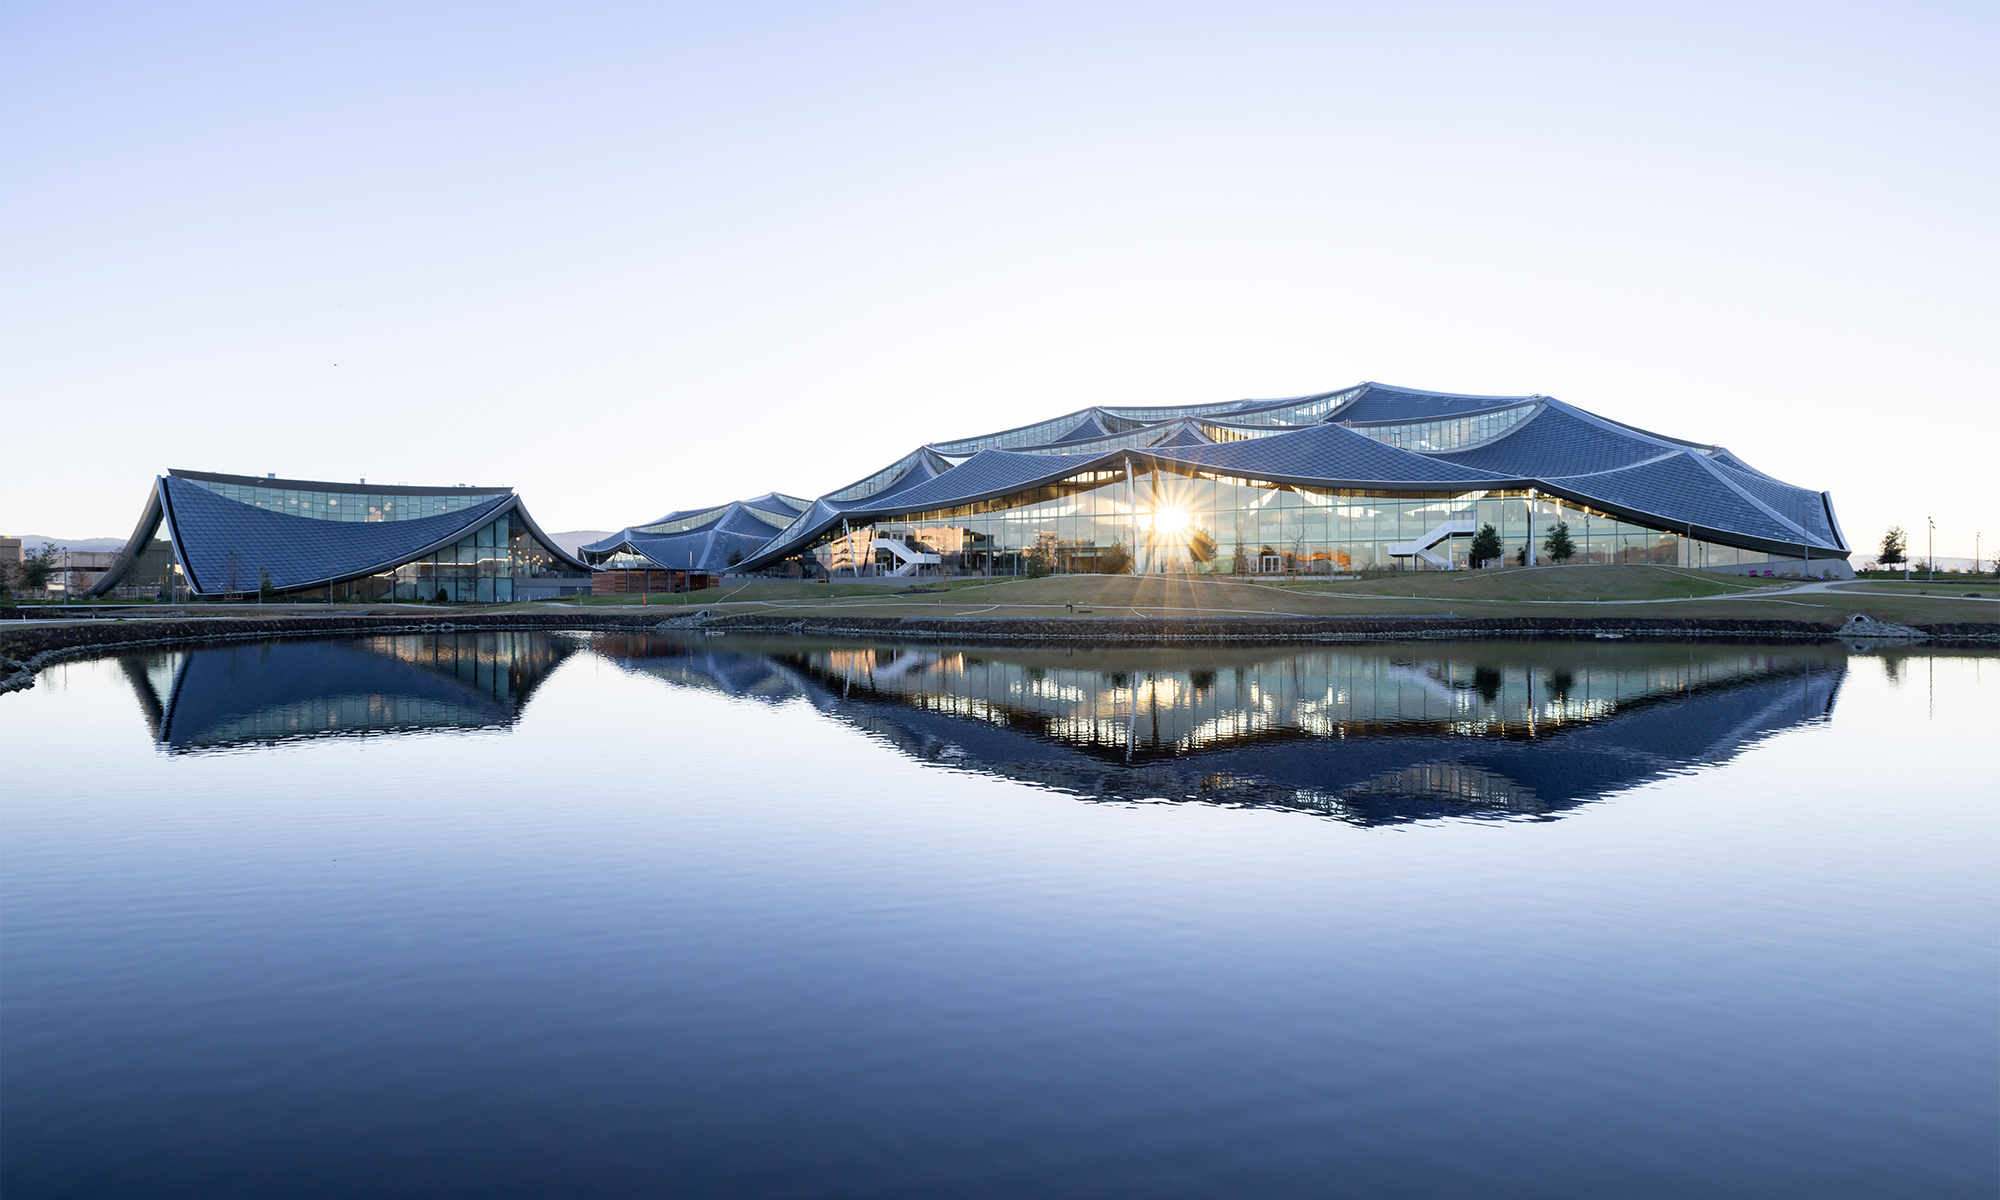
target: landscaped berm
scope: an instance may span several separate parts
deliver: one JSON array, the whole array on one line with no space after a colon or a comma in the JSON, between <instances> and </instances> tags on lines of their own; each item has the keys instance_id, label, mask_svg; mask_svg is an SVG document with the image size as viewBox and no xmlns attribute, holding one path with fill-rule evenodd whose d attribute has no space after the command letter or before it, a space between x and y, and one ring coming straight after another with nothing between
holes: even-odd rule
<instances>
[{"instance_id":1,"label":"landscaped berm","mask_svg":"<svg viewBox=\"0 0 2000 1200\"><path fill-rule=\"evenodd\" d=\"M891 589L878 583L814 584L756 581L693 594L644 596L645 603L666 611L693 607L731 615L757 612L882 617L949 617L983 621L1158 617L1162 618L1440 616L1495 618L1663 617L1679 621L1730 620L1810 622L1839 628L1852 613L1905 624L2000 622L2000 579L1970 577L1932 587L1758 579L1666 567L1572 565L1445 572L1398 572L1349 580L1267 577L1252 580L1196 575L1113 576L1083 575L992 581L974 578ZM639 605L642 596L596 598L583 603Z\"/></svg>"}]
</instances>

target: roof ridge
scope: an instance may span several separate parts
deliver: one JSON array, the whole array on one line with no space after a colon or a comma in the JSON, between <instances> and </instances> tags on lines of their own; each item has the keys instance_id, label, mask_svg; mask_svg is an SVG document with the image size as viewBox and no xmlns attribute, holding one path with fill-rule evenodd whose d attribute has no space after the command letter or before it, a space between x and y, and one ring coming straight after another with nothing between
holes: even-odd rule
<instances>
[{"instance_id":1,"label":"roof ridge","mask_svg":"<svg viewBox=\"0 0 2000 1200\"><path fill-rule=\"evenodd\" d=\"M1782 524L1796 530L1801 534L1802 543L1809 546L1814 533L1798 521L1784 515L1746 489L1735 480L1729 478L1718 464L1713 463L1708 457L1691 448L1683 448L1683 452L1687 454L1727 488Z\"/></svg>"}]
</instances>

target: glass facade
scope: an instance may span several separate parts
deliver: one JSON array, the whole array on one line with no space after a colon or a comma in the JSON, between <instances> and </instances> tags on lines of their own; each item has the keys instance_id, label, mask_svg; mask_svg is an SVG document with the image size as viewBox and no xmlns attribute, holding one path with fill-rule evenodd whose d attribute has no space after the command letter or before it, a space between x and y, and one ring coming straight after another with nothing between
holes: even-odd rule
<instances>
[{"instance_id":1,"label":"glass facade","mask_svg":"<svg viewBox=\"0 0 2000 1200\"><path fill-rule=\"evenodd\" d=\"M890 551L873 548L876 538L895 540L921 552L938 554L945 573L1011 575L1029 572L1031 555L1055 573L1091 573L1115 543L1131 551L1134 572L1221 574L1341 574L1364 571L1438 569L1418 557L1390 554L1391 544L1423 541L1440 526L1469 510L1476 526L1493 524L1511 561L1532 537L1538 544L1558 522L1567 522L1577 563L1646 563L1700 567L1765 561L1767 556L1630 523L1583 506L1519 491L1379 492L1303 487L1203 473L1161 471L1138 474L1129 484L1123 471L1093 471L1010 497L896 517L826 535L810 553L831 573L851 572L859 564L887 574L901 561ZM1429 551L1456 567L1467 567L1471 534L1455 534L1428 545Z\"/></svg>"},{"instance_id":2,"label":"glass facade","mask_svg":"<svg viewBox=\"0 0 2000 1200\"><path fill-rule=\"evenodd\" d=\"M1230 422L1237 424L1288 427L1295 427L1316 424L1322 421L1335 409L1361 392L1363 388L1354 388L1346 391L1310 398L1291 404L1230 416Z\"/></svg>"},{"instance_id":3,"label":"glass facade","mask_svg":"<svg viewBox=\"0 0 2000 1200\"><path fill-rule=\"evenodd\" d=\"M1089 417L1089 413L1074 413L1040 423L985 436L937 443L933 448L946 455L965 457L984 449L1001 449L1052 454L1098 452L1119 448L1136 448L1153 444L1163 433L1156 428L1141 428L1180 418L1221 417L1233 424L1269 428L1273 432L1319 423L1338 407L1364 390L1359 387L1270 406L1241 401L1204 405L1099 409L1095 413L1111 434L1105 437L1063 444L1051 444ZM1246 435L1239 433L1214 440L1233 440Z\"/></svg>"},{"instance_id":4,"label":"glass facade","mask_svg":"<svg viewBox=\"0 0 2000 1200\"><path fill-rule=\"evenodd\" d=\"M588 579L588 575L567 566L536 538L517 513L510 513L484 525L455 544L386 573L336 584L330 590L334 599L435 601L441 589L449 602L504 603L514 601L516 579ZM310 594L318 595L329 589L314 588Z\"/></svg>"},{"instance_id":5,"label":"glass facade","mask_svg":"<svg viewBox=\"0 0 2000 1200\"><path fill-rule=\"evenodd\" d=\"M921 450L866 478L830 495L832 500L851 500L865 497L887 489L916 467Z\"/></svg>"},{"instance_id":6,"label":"glass facade","mask_svg":"<svg viewBox=\"0 0 2000 1200\"><path fill-rule=\"evenodd\" d=\"M174 599L186 596L186 587L170 541L156 528L154 534L132 564L113 587L111 594L120 599Z\"/></svg>"},{"instance_id":7,"label":"glass facade","mask_svg":"<svg viewBox=\"0 0 2000 1200\"><path fill-rule=\"evenodd\" d=\"M311 519L337 521L374 522L406 520L435 516L466 509L508 494L505 490L485 493L417 494L315 490L292 487L236 484L180 476L187 482L235 501L263 509Z\"/></svg>"},{"instance_id":8,"label":"glass facade","mask_svg":"<svg viewBox=\"0 0 2000 1200\"><path fill-rule=\"evenodd\" d=\"M729 505L723 505L673 520L636 528L634 532L658 535L664 535L688 531L715 521L728 509Z\"/></svg>"},{"instance_id":9,"label":"glass facade","mask_svg":"<svg viewBox=\"0 0 2000 1200\"><path fill-rule=\"evenodd\" d=\"M1356 432L1390 446L1422 453L1441 453L1465 448L1497 437L1533 413L1538 405L1531 403L1501 410L1422 422L1347 426Z\"/></svg>"}]
</instances>

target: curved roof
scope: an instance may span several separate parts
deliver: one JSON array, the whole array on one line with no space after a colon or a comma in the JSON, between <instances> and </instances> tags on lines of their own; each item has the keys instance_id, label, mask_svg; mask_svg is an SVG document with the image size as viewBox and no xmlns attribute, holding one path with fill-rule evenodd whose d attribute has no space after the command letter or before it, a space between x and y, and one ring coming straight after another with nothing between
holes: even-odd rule
<instances>
[{"instance_id":1,"label":"curved roof","mask_svg":"<svg viewBox=\"0 0 2000 1200\"><path fill-rule=\"evenodd\" d=\"M578 548L579 558L600 566L617 554L639 555L661 569L719 572L768 543L813 503L772 491L760 496L703 509L676 510L644 525L631 527Z\"/></svg>"},{"instance_id":2,"label":"curved roof","mask_svg":"<svg viewBox=\"0 0 2000 1200\"><path fill-rule=\"evenodd\" d=\"M1357 423L1415 421L1479 412L1535 400L1538 396L1471 395L1423 391L1391 386L1370 381L1362 385L1355 396L1340 407L1336 414L1337 421Z\"/></svg>"},{"instance_id":3,"label":"curved roof","mask_svg":"<svg viewBox=\"0 0 2000 1200\"><path fill-rule=\"evenodd\" d=\"M1415 485L1477 485L1501 478L1495 474L1393 447L1341 426L1328 424L1307 427L1295 433L1195 446L1155 447L1143 453L1148 458L1225 474L1271 480L1346 486L1352 484Z\"/></svg>"},{"instance_id":4,"label":"curved roof","mask_svg":"<svg viewBox=\"0 0 2000 1200\"><path fill-rule=\"evenodd\" d=\"M505 513L516 512L551 556L576 571L588 570L584 563L553 545L510 489L441 515L386 521L329 520L296 516L231 499L194 481L204 478L235 482L239 477L215 477L179 472L159 477L144 516L113 567L91 589L101 595L114 587L163 524L190 587L198 595L256 591L266 576L274 590L289 591L347 581L385 572L454 544ZM250 485L285 484L313 488L315 484L240 477ZM400 489L400 494L450 494L458 489ZM326 485L326 490L351 489L353 485Z\"/></svg>"},{"instance_id":5,"label":"curved roof","mask_svg":"<svg viewBox=\"0 0 2000 1200\"><path fill-rule=\"evenodd\" d=\"M803 550L842 520L865 521L995 499L1091 470L1120 470L1125 462L1304 486L1458 492L1535 487L1616 516L1705 538L1783 553L1803 542L1833 556L1848 552L1826 495L1758 473L1721 447L1657 435L1540 395L1469 395L1398 387L1369 381L1344 390L1283 399L1149 408L1097 406L1029 425L921 448L855 485L820 499L741 565L750 570ZM1405 449L1406 426L1441 421L1446 435L1422 434L1415 444L1451 449ZM963 456L958 465L941 470L925 454Z\"/></svg>"}]
</instances>

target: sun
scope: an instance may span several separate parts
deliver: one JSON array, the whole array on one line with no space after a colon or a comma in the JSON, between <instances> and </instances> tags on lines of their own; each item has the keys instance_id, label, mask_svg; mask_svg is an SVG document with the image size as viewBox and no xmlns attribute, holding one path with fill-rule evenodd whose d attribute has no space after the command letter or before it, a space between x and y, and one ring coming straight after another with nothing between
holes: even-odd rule
<instances>
[{"instance_id":1,"label":"sun","mask_svg":"<svg viewBox=\"0 0 2000 1200\"><path fill-rule=\"evenodd\" d=\"M1175 533L1188 527L1192 521L1191 513L1176 507L1160 507L1154 511L1151 524L1155 532L1165 534Z\"/></svg>"}]
</instances>

